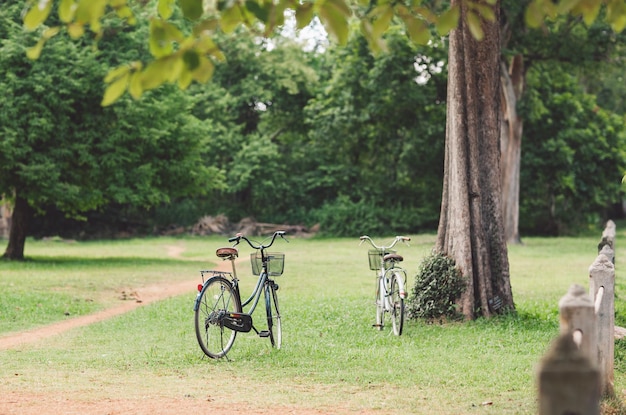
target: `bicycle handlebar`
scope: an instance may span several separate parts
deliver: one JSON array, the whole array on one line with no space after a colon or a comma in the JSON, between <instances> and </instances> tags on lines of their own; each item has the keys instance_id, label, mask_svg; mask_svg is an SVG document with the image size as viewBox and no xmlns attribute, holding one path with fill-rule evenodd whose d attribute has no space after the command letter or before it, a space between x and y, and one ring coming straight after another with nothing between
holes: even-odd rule
<instances>
[{"instance_id":1,"label":"bicycle handlebar","mask_svg":"<svg viewBox=\"0 0 626 415\"><path fill-rule=\"evenodd\" d=\"M287 242L289 242L284 236L286 231L277 231L272 235L270 243L264 246L261 242L259 245L256 245L245 236L241 233L236 234L236 236L229 238L228 242L235 242L234 246L240 243L241 239L245 240L251 247L258 250L259 249L263 250L272 246L277 236L279 236Z\"/></svg>"},{"instance_id":2,"label":"bicycle handlebar","mask_svg":"<svg viewBox=\"0 0 626 415\"><path fill-rule=\"evenodd\" d=\"M380 246L376 245L370 237L366 235L364 235L360 237L361 242L359 243L361 244L365 241L367 241L375 248L379 250L392 249L398 242L402 241L402 242L407 244L408 246L408 241L410 241L410 237L402 236L396 236L390 246Z\"/></svg>"}]
</instances>

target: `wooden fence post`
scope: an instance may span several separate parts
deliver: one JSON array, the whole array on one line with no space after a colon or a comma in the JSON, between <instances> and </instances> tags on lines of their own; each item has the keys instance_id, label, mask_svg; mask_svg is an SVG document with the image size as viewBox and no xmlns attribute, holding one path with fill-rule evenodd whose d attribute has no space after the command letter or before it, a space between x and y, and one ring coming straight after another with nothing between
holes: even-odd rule
<instances>
[{"instance_id":1,"label":"wooden fence post","mask_svg":"<svg viewBox=\"0 0 626 415\"><path fill-rule=\"evenodd\" d=\"M595 307L597 331L597 360L599 368L601 372L602 388L602 394L605 396L614 396L614 373L613 369L614 363L615 304L614 306L615 269L611 260L606 255L600 254L589 268L590 284L589 292L595 303Z\"/></svg>"},{"instance_id":2,"label":"wooden fence post","mask_svg":"<svg viewBox=\"0 0 626 415\"><path fill-rule=\"evenodd\" d=\"M573 340L573 333L569 332L558 336L551 349L542 360L538 376L539 392L539 415L600 415L600 377L598 368L579 350Z\"/></svg>"},{"instance_id":3,"label":"wooden fence post","mask_svg":"<svg viewBox=\"0 0 626 415\"><path fill-rule=\"evenodd\" d=\"M569 289L567 294L559 300L560 328L561 334L572 333L575 342L583 354L593 363L597 364L596 320L594 304L585 288L577 284L573 284Z\"/></svg>"}]
</instances>

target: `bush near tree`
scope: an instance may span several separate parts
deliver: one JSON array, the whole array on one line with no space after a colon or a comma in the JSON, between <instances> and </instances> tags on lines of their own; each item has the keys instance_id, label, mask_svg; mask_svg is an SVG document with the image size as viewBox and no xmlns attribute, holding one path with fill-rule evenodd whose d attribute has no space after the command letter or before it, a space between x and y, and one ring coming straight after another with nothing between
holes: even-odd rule
<instances>
[{"instance_id":1,"label":"bush near tree","mask_svg":"<svg viewBox=\"0 0 626 415\"><path fill-rule=\"evenodd\" d=\"M414 319L420 319L430 322L449 320L457 320L463 317L458 307L457 303L465 288L465 284L461 272L456 266L453 259L444 255L436 253L432 253L420 262L414 285L406 305L407 317Z\"/></svg>"}]
</instances>

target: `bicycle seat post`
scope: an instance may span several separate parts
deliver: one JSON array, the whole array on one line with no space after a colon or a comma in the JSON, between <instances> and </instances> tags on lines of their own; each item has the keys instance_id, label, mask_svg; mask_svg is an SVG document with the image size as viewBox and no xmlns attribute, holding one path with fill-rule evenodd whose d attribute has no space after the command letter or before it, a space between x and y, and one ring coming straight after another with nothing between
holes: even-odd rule
<instances>
[{"instance_id":1,"label":"bicycle seat post","mask_svg":"<svg viewBox=\"0 0 626 415\"><path fill-rule=\"evenodd\" d=\"M216 251L216 255L222 259L231 261L231 263L233 274L233 279L237 281L237 276L236 272L235 261L238 256L238 250L233 247L223 247L225 248L220 248Z\"/></svg>"},{"instance_id":2,"label":"bicycle seat post","mask_svg":"<svg viewBox=\"0 0 626 415\"><path fill-rule=\"evenodd\" d=\"M236 257L235 256L231 256L229 259L231 262L232 270L233 274L233 278L236 282L238 280L237 277L235 262Z\"/></svg>"}]
</instances>

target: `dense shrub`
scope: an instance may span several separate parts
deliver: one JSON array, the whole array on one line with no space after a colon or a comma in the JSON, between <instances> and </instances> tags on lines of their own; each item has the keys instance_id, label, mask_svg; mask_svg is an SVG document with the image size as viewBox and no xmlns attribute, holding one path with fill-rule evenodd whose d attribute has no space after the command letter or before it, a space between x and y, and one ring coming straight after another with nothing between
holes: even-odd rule
<instances>
[{"instance_id":1,"label":"dense shrub","mask_svg":"<svg viewBox=\"0 0 626 415\"><path fill-rule=\"evenodd\" d=\"M363 200L354 202L345 196L339 196L336 200L325 203L321 208L312 210L310 217L313 223L319 223L321 231L326 235L339 236L352 236L364 234L377 235L402 234L417 233L425 229L436 229L437 221L437 213L429 210L411 206L389 207Z\"/></svg>"},{"instance_id":2,"label":"dense shrub","mask_svg":"<svg viewBox=\"0 0 626 415\"><path fill-rule=\"evenodd\" d=\"M418 319L424 319L430 321L437 319L457 319L461 317L456 306L456 301L464 290L465 285L461 274L452 258L439 254L434 253L424 258L421 263L416 278L414 288L407 302L407 313L409 318Z\"/></svg>"}]
</instances>

